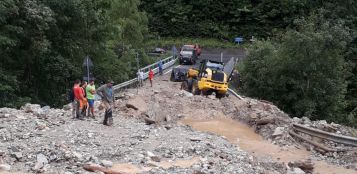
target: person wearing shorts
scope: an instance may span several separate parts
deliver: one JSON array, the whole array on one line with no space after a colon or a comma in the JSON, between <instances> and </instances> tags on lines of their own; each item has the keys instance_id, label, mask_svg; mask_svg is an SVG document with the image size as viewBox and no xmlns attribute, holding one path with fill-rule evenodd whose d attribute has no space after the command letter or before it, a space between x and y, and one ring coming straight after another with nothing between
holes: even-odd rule
<instances>
[{"instance_id":1,"label":"person wearing shorts","mask_svg":"<svg viewBox=\"0 0 357 174\"><path fill-rule=\"evenodd\" d=\"M95 87L94 80L90 80L90 81L86 88L86 94L89 106L88 111L88 116L95 118L94 111L94 107L95 91L96 90Z\"/></svg>"}]
</instances>

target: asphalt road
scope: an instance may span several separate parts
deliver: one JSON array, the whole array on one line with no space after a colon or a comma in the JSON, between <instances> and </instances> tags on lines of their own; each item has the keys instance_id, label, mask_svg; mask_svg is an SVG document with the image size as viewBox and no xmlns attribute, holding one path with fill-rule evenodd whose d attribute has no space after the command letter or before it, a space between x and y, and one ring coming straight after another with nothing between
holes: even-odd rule
<instances>
[{"instance_id":1,"label":"asphalt road","mask_svg":"<svg viewBox=\"0 0 357 174\"><path fill-rule=\"evenodd\" d=\"M240 48L230 48L226 49L202 49L202 52L200 57L198 58L201 59L207 59L215 61L221 61L221 52L222 54L222 58L223 62L228 62L232 57L237 58L240 60L244 59L245 55L246 54L244 49Z\"/></svg>"},{"instance_id":2,"label":"asphalt road","mask_svg":"<svg viewBox=\"0 0 357 174\"><path fill-rule=\"evenodd\" d=\"M205 59L216 61L221 61L221 52L222 54L222 61L225 63L229 61L232 57L236 58L239 61L244 59L246 54L244 49L240 48L229 48L227 49L202 49L201 55L199 56L198 60L195 65L181 65L180 67L188 68L195 67L193 68L198 68L200 64L200 60Z\"/></svg>"}]
</instances>

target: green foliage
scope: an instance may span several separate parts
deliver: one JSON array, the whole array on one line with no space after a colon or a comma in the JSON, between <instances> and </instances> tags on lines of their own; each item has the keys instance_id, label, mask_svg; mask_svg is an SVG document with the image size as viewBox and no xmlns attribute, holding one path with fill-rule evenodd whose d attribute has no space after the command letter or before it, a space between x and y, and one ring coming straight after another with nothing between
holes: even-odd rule
<instances>
[{"instance_id":1,"label":"green foliage","mask_svg":"<svg viewBox=\"0 0 357 174\"><path fill-rule=\"evenodd\" d=\"M148 48L152 49L156 47L163 47L169 49L174 45L178 48L185 44L198 44L202 47L207 48L240 48L243 46L228 41L211 38L181 38L163 37L165 38L155 39L151 39L145 42L146 49L147 48Z\"/></svg>"},{"instance_id":2,"label":"green foliage","mask_svg":"<svg viewBox=\"0 0 357 174\"><path fill-rule=\"evenodd\" d=\"M301 117L306 116L313 119L326 119L331 121L346 122L347 120L342 114L345 107L344 97L346 93L346 63L344 59L344 50L350 39L347 30L342 25L336 24L333 25L327 22L320 23L322 18L317 14L307 20L300 20L296 22L298 30L290 30L285 33L278 39L273 41L269 40L258 42L249 49L249 54L247 58L244 62L244 67L241 71L244 83L244 91L247 95L260 98L274 102L284 110L293 115Z\"/></svg>"},{"instance_id":3,"label":"green foliage","mask_svg":"<svg viewBox=\"0 0 357 174\"><path fill-rule=\"evenodd\" d=\"M0 53L1 57L0 66L1 74L0 95L1 99L0 106L8 106L17 107L28 101L56 106L62 105L65 101L66 89L70 88L74 79L81 79L82 73L82 62L85 56L90 56L95 66L95 75L98 80L105 80L110 78L117 82L126 80L135 75L136 66L133 49L140 50L147 30L147 19L144 13L138 11L139 0L114 1L110 0L63 0L59 1L45 0L2 0L0 4Z\"/></svg>"},{"instance_id":4,"label":"green foliage","mask_svg":"<svg viewBox=\"0 0 357 174\"><path fill-rule=\"evenodd\" d=\"M249 39L251 36L266 37L278 32L284 31L286 27L290 26L294 20L307 15L313 8L314 4L306 0L295 1L297 0L264 0L258 1L236 0L215 1L211 0L198 0L194 1L178 0L143 0L142 7L148 14L150 31L154 32L158 35L168 37L199 37L210 38L227 39L232 40L233 37L239 36L243 36Z\"/></svg>"}]
</instances>

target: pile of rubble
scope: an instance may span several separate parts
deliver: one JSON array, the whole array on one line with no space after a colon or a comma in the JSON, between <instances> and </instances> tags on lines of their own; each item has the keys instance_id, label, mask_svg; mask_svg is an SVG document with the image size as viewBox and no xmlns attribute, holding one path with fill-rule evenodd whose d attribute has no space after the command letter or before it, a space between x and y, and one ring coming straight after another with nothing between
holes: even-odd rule
<instances>
[{"instance_id":1,"label":"pile of rubble","mask_svg":"<svg viewBox=\"0 0 357 174\"><path fill-rule=\"evenodd\" d=\"M135 167L135 172L127 171L129 173L261 173L267 170L249 155L230 143L224 138L208 133L194 131L190 127L174 124L170 126L149 125L139 119L125 118L125 114L129 110L139 111L145 107L136 108L128 102L121 102L115 112L115 125L111 127L102 126L100 119L87 118L83 121L71 119L71 110L55 109L28 104L19 110L7 108L0 108L0 171L20 171L26 173L57 173L61 174L82 173L92 173L85 170L85 165L94 165L105 168L104 172L120 173L125 172L126 168L115 168L117 164L127 164ZM140 99L130 98L137 101L134 106L145 104ZM128 110L120 110L123 104Z\"/></svg>"},{"instance_id":2,"label":"pile of rubble","mask_svg":"<svg viewBox=\"0 0 357 174\"><path fill-rule=\"evenodd\" d=\"M230 110L226 110L225 114L235 119L245 122L256 129L255 131L271 142L280 146L293 146L298 144L303 146L314 154L313 157L315 159L327 161L331 163L343 166L347 168L356 169L357 171L357 148L352 146L336 143L331 141L310 136L311 135L303 134L301 136L308 139L313 139L324 146L334 149L344 149L340 152L330 152L322 151L308 143L295 138L289 134L293 124L298 124L305 127L312 128L339 135L350 136L356 136L354 132L357 131L351 128L334 123L328 123L324 120L312 121L307 117L299 118L295 117L291 119L289 116L274 105L266 101L261 101L249 98L244 98L244 100L223 99L222 102L226 108L234 108Z\"/></svg>"},{"instance_id":3,"label":"pile of rubble","mask_svg":"<svg viewBox=\"0 0 357 174\"><path fill-rule=\"evenodd\" d=\"M231 97L218 99L213 96L194 96L190 93L178 89L181 84L163 82L152 88L146 86L138 91L131 89L124 92L120 92L115 103L114 116L114 126L106 127L101 124L101 117L95 119L87 118L83 121L72 119L70 105L66 105L63 109L57 109L30 104L25 105L19 110L8 108L0 108L0 171L21 171L27 173L51 173L66 174L99 172L108 174L127 173L258 173L287 173L291 174L310 173L312 166L307 162L295 162L287 164L266 160L261 160L243 151L236 145L229 142L226 138L211 133L195 131L190 127L178 123L180 119L189 118L200 119L204 120L223 117L242 121L255 128L256 132L271 142L280 146L294 146L300 143L312 152L312 159L322 160L357 170L357 155L353 147L338 144L328 141L320 141L326 146L339 148L350 149L346 152L322 153L316 150L309 144L296 139L289 134L292 124L299 124L309 127L344 135L352 135L349 128L333 123L329 124L325 121L312 121L307 118L291 118L271 103L248 98L241 100ZM104 111L97 111L96 115L101 116Z\"/></svg>"}]
</instances>

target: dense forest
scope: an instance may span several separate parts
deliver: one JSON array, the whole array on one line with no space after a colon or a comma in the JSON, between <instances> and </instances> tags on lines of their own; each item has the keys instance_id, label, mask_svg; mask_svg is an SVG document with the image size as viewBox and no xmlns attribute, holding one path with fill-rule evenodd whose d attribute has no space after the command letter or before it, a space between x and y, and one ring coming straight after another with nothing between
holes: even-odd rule
<instances>
[{"instance_id":1,"label":"dense forest","mask_svg":"<svg viewBox=\"0 0 357 174\"><path fill-rule=\"evenodd\" d=\"M134 58L135 51L141 53L142 43L147 32L147 16L138 10L139 0L123 0L117 1L104 0L0 0L0 53L1 57L0 66L0 106L16 107L28 102L47 104L58 107L66 101L66 90L70 88L74 80L82 78L82 63L85 57L89 56L94 63L94 71L97 81L111 79L117 82L129 79L129 76L135 74L136 63ZM141 57L143 65L148 61L146 57Z\"/></svg>"},{"instance_id":2,"label":"dense forest","mask_svg":"<svg viewBox=\"0 0 357 174\"><path fill-rule=\"evenodd\" d=\"M25 102L29 102L59 106L66 100L66 90L70 88L74 79L82 77L82 60L88 55L95 64L94 74L98 80L112 79L117 82L125 81L135 74L135 52L140 52L142 65L152 62L144 53L145 43L150 38L166 37L211 38L231 42L233 37L241 36L247 39L253 36L259 40L247 46L248 55L244 62L238 66L243 81L238 91L249 96L272 101L285 111L295 116L305 116L315 119L326 119L330 121L341 122L357 126L357 4L354 0L331 1L313 0L233 0L220 1L206 0L187 1L189 0L66 0L59 1L44 0L1 0L0 5L0 106L17 107Z\"/></svg>"}]
</instances>

